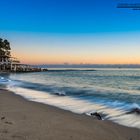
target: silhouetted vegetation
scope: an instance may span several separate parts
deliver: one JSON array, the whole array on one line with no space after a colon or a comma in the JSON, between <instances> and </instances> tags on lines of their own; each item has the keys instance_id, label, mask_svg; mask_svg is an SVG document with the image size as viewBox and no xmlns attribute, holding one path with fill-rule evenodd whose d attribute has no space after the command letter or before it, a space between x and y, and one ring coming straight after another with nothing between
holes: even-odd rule
<instances>
[{"instance_id":1,"label":"silhouetted vegetation","mask_svg":"<svg viewBox=\"0 0 140 140\"><path fill-rule=\"evenodd\" d=\"M10 50L11 52L10 44L8 40L4 39L4 40L0 38L0 57L5 56L10 57L11 55Z\"/></svg>"}]
</instances>

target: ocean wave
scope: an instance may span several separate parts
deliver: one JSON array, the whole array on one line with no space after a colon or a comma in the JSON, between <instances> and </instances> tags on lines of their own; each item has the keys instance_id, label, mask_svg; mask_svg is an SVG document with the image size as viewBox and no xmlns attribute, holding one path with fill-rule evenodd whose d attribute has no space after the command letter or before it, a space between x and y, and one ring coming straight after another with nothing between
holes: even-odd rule
<instances>
[{"instance_id":1,"label":"ocean wave","mask_svg":"<svg viewBox=\"0 0 140 140\"><path fill-rule=\"evenodd\" d=\"M112 106L106 106L105 104L101 104L92 102L89 102L85 100L79 100L76 98L69 97L67 96L63 96L53 95L47 92L36 91L19 87L9 87L10 90L15 92L17 94L29 100L42 103L47 104L58 107L62 109L68 110L74 112L74 113L91 115L91 112L97 112L101 114L104 121L105 120L110 120L125 126L134 127L140 128L140 118L136 116L134 115L136 114L126 114L126 110L124 110L121 108L115 108ZM138 121L137 123L135 120L135 119ZM117 105L117 102L116 103Z\"/></svg>"},{"instance_id":2,"label":"ocean wave","mask_svg":"<svg viewBox=\"0 0 140 140\"><path fill-rule=\"evenodd\" d=\"M100 88L101 87L85 88L87 89L80 87L82 88L74 87L62 87L54 85L47 85L39 83L35 83L24 81L18 80L16 80L12 82L9 84L16 86L27 89L30 89L35 91L48 92L49 94L61 96L68 96L73 97L79 99L86 100L90 102L97 102L108 105L113 106L121 106L124 104L128 104L135 103L140 104L140 96L137 94L128 94L128 92L121 91L112 89Z\"/></svg>"},{"instance_id":3,"label":"ocean wave","mask_svg":"<svg viewBox=\"0 0 140 140\"><path fill-rule=\"evenodd\" d=\"M0 75L0 83L10 82L11 80L4 77L1 77Z\"/></svg>"},{"instance_id":4,"label":"ocean wave","mask_svg":"<svg viewBox=\"0 0 140 140\"><path fill-rule=\"evenodd\" d=\"M9 76L13 80L8 83L9 89L29 100L30 100L47 104L62 108L63 109L69 110L76 113L83 114L90 114L91 112L95 112L100 113L103 117L103 119L109 120L128 126L140 128L140 120L139 116L136 112L137 112L136 108L139 108L140 104L140 92L137 88L139 87L139 71L128 71L124 70L118 71L114 70L114 71L109 70L107 71L97 71L93 72L87 71L75 71L71 70L67 71L63 70L64 71L42 72L44 73L17 74Z\"/></svg>"}]
</instances>

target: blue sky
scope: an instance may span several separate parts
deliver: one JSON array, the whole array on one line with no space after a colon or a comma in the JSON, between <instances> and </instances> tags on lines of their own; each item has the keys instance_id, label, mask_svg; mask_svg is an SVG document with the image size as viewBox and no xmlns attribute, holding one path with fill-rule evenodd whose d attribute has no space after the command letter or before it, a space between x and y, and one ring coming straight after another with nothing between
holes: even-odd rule
<instances>
[{"instance_id":1,"label":"blue sky","mask_svg":"<svg viewBox=\"0 0 140 140\"><path fill-rule=\"evenodd\" d=\"M30 63L64 63L65 61L71 63L138 63L139 58L134 55L135 54L134 50L140 51L139 47L140 25L140 11L136 10L136 11L129 9L121 9L115 8L119 2L133 2L130 0L0 0L1 5L0 12L0 36L8 39L12 43L12 47L15 55L19 57L23 62ZM128 62L124 61L120 62L116 61L124 56L125 56L124 60L129 60ZM130 54L130 52L133 52L134 58L127 58ZM32 51L34 49L33 57L30 57L28 53ZM41 60L39 61L34 57L38 55L43 57L37 58ZM70 48L75 48L75 53ZM88 52L89 49L93 51L93 55L90 51ZM84 58L88 55L88 59L82 59ZM26 62L24 57L28 58ZM110 55L110 59L106 57ZM100 62L96 60L101 59ZM103 53L107 50L106 54ZM111 46L108 48L105 46ZM71 59L73 55L74 59ZM42 51L39 50L40 47ZM118 53L115 51L118 50ZM121 51L124 50L124 53ZM105 61L103 60L108 59Z\"/></svg>"},{"instance_id":2,"label":"blue sky","mask_svg":"<svg viewBox=\"0 0 140 140\"><path fill-rule=\"evenodd\" d=\"M119 0L11 0L1 0L1 5L0 11L1 15L0 22L0 30L21 31L37 32L58 33L84 33L107 32L115 32L132 31L136 31L140 30L140 11L133 11L129 9L117 9L116 7Z\"/></svg>"}]
</instances>

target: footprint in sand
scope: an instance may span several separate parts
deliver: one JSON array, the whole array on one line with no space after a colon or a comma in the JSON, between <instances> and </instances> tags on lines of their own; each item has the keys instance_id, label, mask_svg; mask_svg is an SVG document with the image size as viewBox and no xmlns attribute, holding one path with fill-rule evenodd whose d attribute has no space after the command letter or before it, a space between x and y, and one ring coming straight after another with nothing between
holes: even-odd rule
<instances>
[{"instance_id":1,"label":"footprint in sand","mask_svg":"<svg viewBox=\"0 0 140 140\"><path fill-rule=\"evenodd\" d=\"M7 121L4 123L11 125L14 123Z\"/></svg>"},{"instance_id":2,"label":"footprint in sand","mask_svg":"<svg viewBox=\"0 0 140 140\"><path fill-rule=\"evenodd\" d=\"M13 123L9 121L5 121L4 123L11 125L13 124ZM0 118L2 119L0 120L5 120L7 118L4 116Z\"/></svg>"},{"instance_id":3,"label":"footprint in sand","mask_svg":"<svg viewBox=\"0 0 140 140\"><path fill-rule=\"evenodd\" d=\"M5 119L4 115L2 118L1 116L1 120L4 120Z\"/></svg>"}]
</instances>

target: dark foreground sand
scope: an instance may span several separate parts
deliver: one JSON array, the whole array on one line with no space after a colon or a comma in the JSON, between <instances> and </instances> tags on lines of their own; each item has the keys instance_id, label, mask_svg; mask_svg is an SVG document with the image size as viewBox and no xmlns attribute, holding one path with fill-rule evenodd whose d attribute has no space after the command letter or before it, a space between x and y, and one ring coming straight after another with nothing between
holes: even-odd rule
<instances>
[{"instance_id":1,"label":"dark foreground sand","mask_svg":"<svg viewBox=\"0 0 140 140\"><path fill-rule=\"evenodd\" d=\"M112 122L96 120L91 117L90 117L84 115L80 115L74 114L68 111L66 111L49 106L38 103L28 101L19 96L14 95L13 93L5 90L0 90L0 140L140 140L140 130L138 129L124 127L113 123Z\"/></svg>"}]
</instances>

